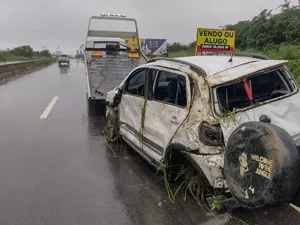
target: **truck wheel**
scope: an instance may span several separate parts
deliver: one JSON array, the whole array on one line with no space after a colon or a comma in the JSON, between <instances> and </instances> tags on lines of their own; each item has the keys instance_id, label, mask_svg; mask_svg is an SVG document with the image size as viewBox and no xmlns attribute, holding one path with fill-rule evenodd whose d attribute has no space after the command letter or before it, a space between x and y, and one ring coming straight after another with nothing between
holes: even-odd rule
<instances>
[{"instance_id":1,"label":"truck wheel","mask_svg":"<svg viewBox=\"0 0 300 225\"><path fill-rule=\"evenodd\" d=\"M248 122L241 125L233 132L228 141L227 148L225 152L224 167L224 172L227 184L233 197L245 208L254 209L276 207L283 207L288 205L294 198L299 187L300 181L300 170L299 155L295 144L292 138L286 131L279 127L268 123L256 122Z\"/></svg>"}]
</instances>

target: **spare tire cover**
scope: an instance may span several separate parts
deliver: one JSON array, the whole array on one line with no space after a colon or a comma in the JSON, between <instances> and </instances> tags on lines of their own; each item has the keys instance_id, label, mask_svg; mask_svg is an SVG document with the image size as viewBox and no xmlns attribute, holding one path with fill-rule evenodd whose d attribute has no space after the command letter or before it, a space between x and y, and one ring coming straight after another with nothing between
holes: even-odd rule
<instances>
[{"instance_id":1,"label":"spare tire cover","mask_svg":"<svg viewBox=\"0 0 300 225\"><path fill-rule=\"evenodd\" d=\"M256 122L248 122L239 126L231 135L228 141L227 148L225 152L224 167L224 172L226 181L232 195L243 207L250 208L259 208L273 206L283 206L289 204L294 197L299 187L300 181L300 169L299 158L296 146L292 138L286 131L279 127L268 123Z\"/></svg>"}]
</instances>

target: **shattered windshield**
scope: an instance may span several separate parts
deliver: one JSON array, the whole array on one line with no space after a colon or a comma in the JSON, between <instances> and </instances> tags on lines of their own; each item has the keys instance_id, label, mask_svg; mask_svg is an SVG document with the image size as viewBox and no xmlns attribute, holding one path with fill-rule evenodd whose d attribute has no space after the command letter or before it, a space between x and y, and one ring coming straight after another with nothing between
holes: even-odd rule
<instances>
[{"instance_id":1,"label":"shattered windshield","mask_svg":"<svg viewBox=\"0 0 300 225\"><path fill-rule=\"evenodd\" d=\"M292 92L295 87L291 81L286 69L282 68L254 75L250 77L245 77L241 80L237 82L226 85L221 86L216 89L217 97L221 111L231 111L235 109L239 109L247 107L254 103L257 103L269 100L286 95Z\"/></svg>"}]
</instances>

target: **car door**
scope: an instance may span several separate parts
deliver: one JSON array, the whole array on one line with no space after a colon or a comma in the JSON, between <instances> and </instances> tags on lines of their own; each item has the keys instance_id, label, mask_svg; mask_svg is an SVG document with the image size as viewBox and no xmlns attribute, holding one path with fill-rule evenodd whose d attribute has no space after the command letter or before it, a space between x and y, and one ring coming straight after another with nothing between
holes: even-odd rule
<instances>
[{"instance_id":1,"label":"car door","mask_svg":"<svg viewBox=\"0 0 300 225\"><path fill-rule=\"evenodd\" d=\"M121 101L119 105L119 119L120 133L125 140L133 147L140 149L141 147L140 133L141 125L141 110L145 100L144 95L144 91L146 72L146 67L142 68L139 68L135 70L129 75L124 84L122 97Z\"/></svg>"},{"instance_id":2,"label":"car door","mask_svg":"<svg viewBox=\"0 0 300 225\"><path fill-rule=\"evenodd\" d=\"M151 156L151 158L158 163L162 158L167 147L170 141L188 114L188 105L190 101L190 89L188 76L184 73L174 70L157 67L151 67L149 70L149 88L148 99L145 109L145 114L143 136L142 148L144 152Z\"/></svg>"}]
</instances>

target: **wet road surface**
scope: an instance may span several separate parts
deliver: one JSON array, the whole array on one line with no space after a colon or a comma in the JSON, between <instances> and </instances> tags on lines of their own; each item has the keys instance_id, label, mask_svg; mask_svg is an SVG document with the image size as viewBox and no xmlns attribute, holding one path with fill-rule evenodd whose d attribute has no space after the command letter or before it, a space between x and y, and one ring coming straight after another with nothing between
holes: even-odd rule
<instances>
[{"instance_id":1,"label":"wet road surface","mask_svg":"<svg viewBox=\"0 0 300 225\"><path fill-rule=\"evenodd\" d=\"M117 149L108 145L102 135L103 121L99 115L89 113L86 100L84 67L81 62L72 61L71 68L60 71L56 64L44 69L9 82L0 86L0 224L27 224L31 225L64 224L92 225L96 224L127 225L135 224L142 225L170 224L174 225L189 224L223 224L228 220L227 216L219 218L207 215L191 198L185 203L180 200L175 204L169 203L162 179L155 176L155 170L149 166L133 151L123 144ZM278 213L256 213L237 210L232 216L242 219L249 224L300 224L300 213L290 207ZM235 221L228 224L242 224Z\"/></svg>"}]
</instances>

